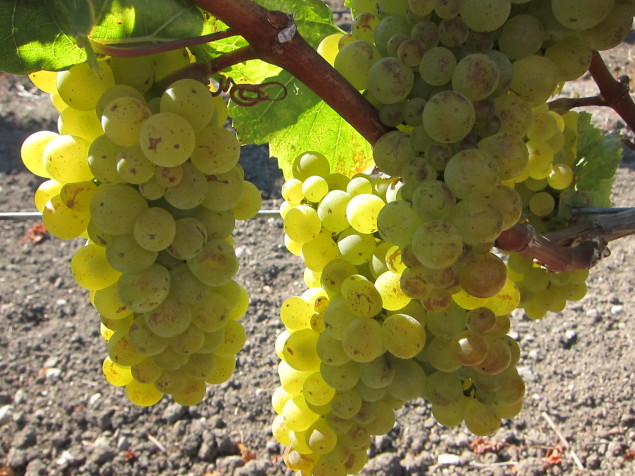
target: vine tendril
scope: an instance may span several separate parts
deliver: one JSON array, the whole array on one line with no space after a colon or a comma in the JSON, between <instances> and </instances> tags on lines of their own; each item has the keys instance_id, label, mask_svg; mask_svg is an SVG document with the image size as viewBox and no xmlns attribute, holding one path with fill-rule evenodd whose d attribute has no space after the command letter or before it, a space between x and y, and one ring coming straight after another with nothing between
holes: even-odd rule
<instances>
[{"instance_id":1,"label":"vine tendril","mask_svg":"<svg viewBox=\"0 0 635 476\"><path fill-rule=\"evenodd\" d=\"M281 83L276 81L272 81L259 84L238 84L232 78L224 76L220 76L218 83L218 90L211 93L215 96L224 93L228 93L232 101L241 106L250 107L265 101L279 101L285 99L288 93L286 87ZM274 97L266 90L272 87L279 87L283 93L280 96Z\"/></svg>"}]
</instances>

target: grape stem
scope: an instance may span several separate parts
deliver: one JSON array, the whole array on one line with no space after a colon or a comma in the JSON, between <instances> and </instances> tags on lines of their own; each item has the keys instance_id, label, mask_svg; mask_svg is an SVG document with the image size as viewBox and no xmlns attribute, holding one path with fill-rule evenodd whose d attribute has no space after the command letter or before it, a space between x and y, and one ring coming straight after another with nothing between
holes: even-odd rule
<instances>
[{"instance_id":1,"label":"grape stem","mask_svg":"<svg viewBox=\"0 0 635 476\"><path fill-rule=\"evenodd\" d=\"M245 38L254 50L257 58L285 69L312 90L348 122L367 140L373 144L390 129L381 123L377 109L371 104L342 76L325 60L313 48L297 31L293 17L282 12L268 10L249 0L192 0L198 5L211 13Z\"/></svg>"},{"instance_id":2,"label":"grape stem","mask_svg":"<svg viewBox=\"0 0 635 476\"><path fill-rule=\"evenodd\" d=\"M197 37L193 37L173 40L157 44L138 46L116 46L112 44L105 44L91 39L91 44L95 52L98 54L115 57L140 57L184 48L203 44L238 35L238 33L230 28L229 29Z\"/></svg>"}]
</instances>

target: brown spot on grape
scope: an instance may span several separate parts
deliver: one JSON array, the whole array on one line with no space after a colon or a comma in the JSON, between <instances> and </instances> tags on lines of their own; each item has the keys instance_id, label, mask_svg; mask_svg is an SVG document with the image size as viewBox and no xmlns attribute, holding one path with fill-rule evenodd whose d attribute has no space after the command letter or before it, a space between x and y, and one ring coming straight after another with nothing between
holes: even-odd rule
<instances>
[{"instance_id":1,"label":"brown spot on grape","mask_svg":"<svg viewBox=\"0 0 635 476\"><path fill-rule=\"evenodd\" d=\"M160 137L156 138L150 137L149 139L148 150L150 150L156 152L157 150L158 145L162 142L162 138Z\"/></svg>"}]
</instances>

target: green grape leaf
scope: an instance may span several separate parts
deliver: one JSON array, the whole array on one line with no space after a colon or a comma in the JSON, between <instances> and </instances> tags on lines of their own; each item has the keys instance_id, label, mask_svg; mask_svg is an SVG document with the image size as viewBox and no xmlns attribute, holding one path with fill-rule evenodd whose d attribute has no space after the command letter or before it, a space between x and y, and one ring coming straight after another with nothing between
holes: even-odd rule
<instances>
[{"instance_id":1,"label":"green grape leaf","mask_svg":"<svg viewBox=\"0 0 635 476\"><path fill-rule=\"evenodd\" d=\"M618 134L611 134L603 136L602 131L591 124L591 115L587 113L580 113L578 120L579 137L578 142L578 160L574 165L574 172L576 184L576 190L584 192L590 197L590 207L611 207L610 195L614 180L615 173L622 157L622 150L620 146L620 138Z\"/></svg>"},{"instance_id":2,"label":"green grape leaf","mask_svg":"<svg viewBox=\"0 0 635 476\"><path fill-rule=\"evenodd\" d=\"M271 155L278 158L278 164L286 179L290 178L292 163L296 156L305 151L315 151L320 152L328 158L331 166L331 172L338 172L350 176L358 172L367 171L374 165L370 144L356 131L336 112L324 102L320 101L302 115L297 122L274 135L269 146Z\"/></svg>"}]
</instances>

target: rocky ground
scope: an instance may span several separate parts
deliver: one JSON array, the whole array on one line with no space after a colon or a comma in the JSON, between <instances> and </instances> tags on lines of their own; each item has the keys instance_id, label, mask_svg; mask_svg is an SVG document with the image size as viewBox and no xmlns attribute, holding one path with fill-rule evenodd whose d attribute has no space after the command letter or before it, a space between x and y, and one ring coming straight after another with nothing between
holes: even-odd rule
<instances>
[{"instance_id":1,"label":"rocky ground","mask_svg":"<svg viewBox=\"0 0 635 476\"><path fill-rule=\"evenodd\" d=\"M268 428L273 416L269 398L277 383L274 337L283 328L277 317L278 307L286 297L303 292L302 265L284 249L282 223L277 218L257 218L236 227L235 240L242 267L237 278L251 294L251 307L243 319L249 338L239 357L235 376L227 383L210 389L202 404L185 408L165 399L152 408L136 408L127 401L121 389L109 386L100 374L106 347L99 334L99 318L88 302L88 295L75 284L68 267L72 252L83 244L80 240L64 241L38 236L35 220L0 221L0 475L115 475L268 476L289 474L281 460L281 449ZM412 402L399 412L398 423L388 435L374 438L365 475L475 474L518 475L567 474L629 475L635 473L635 346L634 291L635 241L627 237L611 244L612 255L593 269L586 298L563 311L533 323L520 313L514 315L513 332L523 351L520 369L528 384L524 410L489 439L476 438L463 428L447 429L436 424L424 402ZM0 212L33 210L32 195L39 182L19 162L20 141L35 130L55 129L56 115L47 98L19 78L4 74L0 78ZM274 209L280 202L281 175L264 147L244 147L242 161L249 179L263 191L265 209ZM617 173L614 197L615 206L632 206L635 201L635 161L632 153L626 155ZM631 43L604 55L616 75L635 73ZM599 111L597 123L607 131L628 132L623 122L608 111ZM569 86L568 94L588 95L594 84L586 77Z\"/></svg>"}]
</instances>

